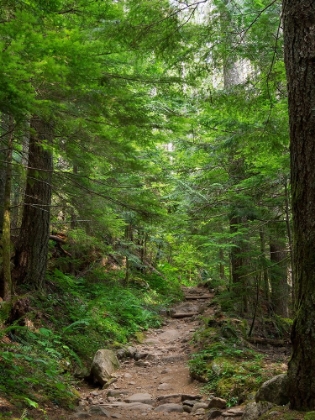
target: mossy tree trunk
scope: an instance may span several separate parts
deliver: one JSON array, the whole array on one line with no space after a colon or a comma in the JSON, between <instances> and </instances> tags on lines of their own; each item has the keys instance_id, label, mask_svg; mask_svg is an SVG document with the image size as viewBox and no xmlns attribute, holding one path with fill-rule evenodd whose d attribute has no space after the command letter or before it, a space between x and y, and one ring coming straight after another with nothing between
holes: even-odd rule
<instances>
[{"instance_id":1,"label":"mossy tree trunk","mask_svg":"<svg viewBox=\"0 0 315 420\"><path fill-rule=\"evenodd\" d=\"M26 283L31 287L39 289L43 287L47 264L50 221L50 212L52 188L51 184L53 167L52 158L52 146L53 132L51 124L36 116L31 118L30 130L29 153L26 185L24 203L23 215L21 229L16 249L15 262L14 277L17 283Z\"/></svg>"},{"instance_id":2,"label":"mossy tree trunk","mask_svg":"<svg viewBox=\"0 0 315 420\"><path fill-rule=\"evenodd\" d=\"M4 185L3 210L2 231L2 248L3 282L3 299L7 301L11 301L13 291L11 273L11 253L12 249L11 238L11 189L12 167L13 141L14 135L14 121L13 116L6 116L7 127L8 131L5 137L6 141L6 173Z\"/></svg>"},{"instance_id":3,"label":"mossy tree trunk","mask_svg":"<svg viewBox=\"0 0 315 420\"><path fill-rule=\"evenodd\" d=\"M293 268L297 289L296 317L292 331L293 354L289 363L288 374L288 383L291 407L296 409L309 410L315 410L315 261L315 168L314 163L315 149L315 0L283 0L283 7L285 64L287 73L289 108L291 155L291 177L293 224Z\"/></svg>"}]
</instances>

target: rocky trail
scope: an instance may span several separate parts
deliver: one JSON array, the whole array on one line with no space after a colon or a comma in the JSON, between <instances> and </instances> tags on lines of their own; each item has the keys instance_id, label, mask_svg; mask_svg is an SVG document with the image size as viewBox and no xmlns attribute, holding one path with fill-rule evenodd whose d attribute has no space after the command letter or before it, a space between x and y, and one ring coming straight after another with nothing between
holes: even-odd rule
<instances>
[{"instance_id":1,"label":"rocky trail","mask_svg":"<svg viewBox=\"0 0 315 420\"><path fill-rule=\"evenodd\" d=\"M206 288L184 288L185 301L173 307L166 316L162 328L148 331L142 343L131 346L117 353L120 360L120 368L114 372L110 386L105 389L95 388L86 388L81 390L81 399L76 412L69 417L74 420L88 418L95 420L107 418L127 420L137 420L143 418L149 420L168 419L208 419L215 418L219 419L232 418L240 419L243 413L240 408L227 409L224 400L215 397L210 400L200 393L201 384L191 379L187 362L191 352L190 341L199 324L199 315L204 312L211 313L212 309L210 305L212 296Z\"/></svg>"}]
</instances>

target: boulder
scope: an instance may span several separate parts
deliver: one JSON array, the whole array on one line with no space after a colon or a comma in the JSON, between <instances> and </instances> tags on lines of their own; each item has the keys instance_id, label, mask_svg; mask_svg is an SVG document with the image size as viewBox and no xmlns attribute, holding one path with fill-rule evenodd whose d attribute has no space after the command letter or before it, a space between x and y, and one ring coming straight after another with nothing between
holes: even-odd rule
<instances>
[{"instance_id":1,"label":"boulder","mask_svg":"<svg viewBox=\"0 0 315 420\"><path fill-rule=\"evenodd\" d=\"M244 420L254 420L258 419L271 408L275 405L271 403L266 401L261 401L257 403L255 402L250 402L250 403L246 405L243 415L241 419Z\"/></svg>"},{"instance_id":2,"label":"boulder","mask_svg":"<svg viewBox=\"0 0 315 420\"><path fill-rule=\"evenodd\" d=\"M119 362L116 355L113 351L106 349L101 349L96 352L93 360L90 374L89 378L92 383L97 384L103 386L111 380L111 376L113 372L119 368Z\"/></svg>"},{"instance_id":3,"label":"boulder","mask_svg":"<svg viewBox=\"0 0 315 420\"><path fill-rule=\"evenodd\" d=\"M267 401L277 405L286 405L289 401L287 389L287 374L282 374L274 377L269 380L263 384L256 394L255 398L256 402L263 401Z\"/></svg>"}]
</instances>

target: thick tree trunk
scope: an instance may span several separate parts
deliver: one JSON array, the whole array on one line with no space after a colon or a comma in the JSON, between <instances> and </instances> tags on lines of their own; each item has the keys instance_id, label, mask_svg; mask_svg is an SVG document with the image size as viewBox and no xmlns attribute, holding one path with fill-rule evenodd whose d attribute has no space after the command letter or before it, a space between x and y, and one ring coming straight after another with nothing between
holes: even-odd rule
<instances>
[{"instance_id":1,"label":"thick tree trunk","mask_svg":"<svg viewBox=\"0 0 315 420\"><path fill-rule=\"evenodd\" d=\"M27 177L22 224L19 238L16 249L14 277L17 283L26 283L32 287L39 288L43 287L46 269L48 252L50 214L51 197L52 189L51 185L52 173L52 156L51 147L53 134L51 126L48 123L37 117L31 118L29 152Z\"/></svg>"},{"instance_id":2,"label":"thick tree trunk","mask_svg":"<svg viewBox=\"0 0 315 420\"><path fill-rule=\"evenodd\" d=\"M294 263L293 268L297 289L297 313L292 332L293 353L289 363L288 376L291 408L315 410L315 262L315 171L314 166L315 146L315 0L283 0L283 6L285 53L285 60L288 82L291 153L291 174L292 196L293 226L293 253Z\"/></svg>"}]
</instances>

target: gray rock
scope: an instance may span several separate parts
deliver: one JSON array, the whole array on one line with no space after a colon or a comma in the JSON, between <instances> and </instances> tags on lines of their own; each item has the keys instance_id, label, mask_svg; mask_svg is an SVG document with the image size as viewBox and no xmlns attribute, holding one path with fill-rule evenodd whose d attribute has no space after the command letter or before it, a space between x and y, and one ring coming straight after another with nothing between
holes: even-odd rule
<instances>
[{"instance_id":1,"label":"gray rock","mask_svg":"<svg viewBox=\"0 0 315 420\"><path fill-rule=\"evenodd\" d=\"M106 384L111 380L111 376L114 371L119 368L119 362L114 352L110 350L106 349L101 349L96 352L93 360L90 374L90 378L93 383L98 384L102 386Z\"/></svg>"},{"instance_id":2,"label":"gray rock","mask_svg":"<svg viewBox=\"0 0 315 420\"><path fill-rule=\"evenodd\" d=\"M216 408L225 409L227 404L226 400L223 399L218 397L213 397L210 401L208 407L211 408Z\"/></svg>"},{"instance_id":3,"label":"gray rock","mask_svg":"<svg viewBox=\"0 0 315 420\"><path fill-rule=\"evenodd\" d=\"M221 416L222 412L222 411L216 408L212 408L212 410L211 408L207 414L207 418L206 416L207 420L209 420L214 419Z\"/></svg>"},{"instance_id":4,"label":"gray rock","mask_svg":"<svg viewBox=\"0 0 315 420\"><path fill-rule=\"evenodd\" d=\"M267 401L277 405L286 405L289 401L287 389L287 383L288 383L286 374L282 374L274 377L269 380L263 384L256 394L255 398L256 402L263 401Z\"/></svg>"},{"instance_id":5,"label":"gray rock","mask_svg":"<svg viewBox=\"0 0 315 420\"><path fill-rule=\"evenodd\" d=\"M183 406L180 404L171 403L167 403L159 406L153 411L158 412L167 412L165 413L177 412L181 413L185 410L183 410Z\"/></svg>"},{"instance_id":6,"label":"gray rock","mask_svg":"<svg viewBox=\"0 0 315 420\"><path fill-rule=\"evenodd\" d=\"M167 383L163 383L159 385L157 389L160 390L171 390L172 388L173 387L169 384Z\"/></svg>"},{"instance_id":7,"label":"gray rock","mask_svg":"<svg viewBox=\"0 0 315 420\"><path fill-rule=\"evenodd\" d=\"M200 409L204 409L208 408L208 403L202 402L197 402L193 407L191 412L194 413L198 413L196 412Z\"/></svg>"},{"instance_id":8,"label":"gray rock","mask_svg":"<svg viewBox=\"0 0 315 420\"><path fill-rule=\"evenodd\" d=\"M157 397L157 401L160 401L164 403L180 403L181 399L181 395L179 394L170 394L166 395L162 395Z\"/></svg>"},{"instance_id":9,"label":"gray rock","mask_svg":"<svg viewBox=\"0 0 315 420\"><path fill-rule=\"evenodd\" d=\"M205 414L206 410L203 408L198 408L197 410L193 412L195 414L193 415L198 415L200 416Z\"/></svg>"},{"instance_id":10,"label":"gray rock","mask_svg":"<svg viewBox=\"0 0 315 420\"><path fill-rule=\"evenodd\" d=\"M257 403L255 402L250 402L250 403L246 405L243 416L240 418L243 420L255 420L257 419L275 405L271 403L266 401L262 401Z\"/></svg>"},{"instance_id":11,"label":"gray rock","mask_svg":"<svg viewBox=\"0 0 315 420\"><path fill-rule=\"evenodd\" d=\"M201 400L202 398L202 396L200 395L194 395L186 394L182 394L182 398L181 396L182 401L189 400Z\"/></svg>"},{"instance_id":12,"label":"gray rock","mask_svg":"<svg viewBox=\"0 0 315 420\"><path fill-rule=\"evenodd\" d=\"M239 417L243 415L244 414L244 410L240 408L232 408L223 413L222 414L223 417Z\"/></svg>"},{"instance_id":13,"label":"gray rock","mask_svg":"<svg viewBox=\"0 0 315 420\"><path fill-rule=\"evenodd\" d=\"M136 410L141 411L143 412L152 410L152 406L151 405L139 402L131 402L133 403L129 403L121 407L130 410Z\"/></svg>"},{"instance_id":14,"label":"gray rock","mask_svg":"<svg viewBox=\"0 0 315 420\"><path fill-rule=\"evenodd\" d=\"M116 397L122 395L127 395L128 393L128 391L127 390L119 389L112 389L114 390L109 390L107 394L108 397Z\"/></svg>"},{"instance_id":15,"label":"gray rock","mask_svg":"<svg viewBox=\"0 0 315 420\"><path fill-rule=\"evenodd\" d=\"M188 405L183 405L183 408L184 412L189 413L191 413L193 407L192 407Z\"/></svg>"},{"instance_id":16,"label":"gray rock","mask_svg":"<svg viewBox=\"0 0 315 420\"><path fill-rule=\"evenodd\" d=\"M94 415L98 415L110 418L111 416L110 412L104 408L98 405L90 407L89 412L89 413Z\"/></svg>"},{"instance_id":17,"label":"gray rock","mask_svg":"<svg viewBox=\"0 0 315 420\"><path fill-rule=\"evenodd\" d=\"M136 393L138 394L134 394L123 400L127 403L135 403L152 404L153 402L152 396L150 394L146 393Z\"/></svg>"},{"instance_id":18,"label":"gray rock","mask_svg":"<svg viewBox=\"0 0 315 420\"><path fill-rule=\"evenodd\" d=\"M151 363L145 360L139 360L135 362L135 364L136 366L147 367L151 366Z\"/></svg>"},{"instance_id":19,"label":"gray rock","mask_svg":"<svg viewBox=\"0 0 315 420\"><path fill-rule=\"evenodd\" d=\"M126 350L124 349L120 349L116 351L116 355L119 360L120 358L120 360L125 358L126 356Z\"/></svg>"},{"instance_id":20,"label":"gray rock","mask_svg":"<svg viewBox=\"0 0 315 420\"><path fill-rule=\"evenodd\" d=\"M126 356L129 357L133 358L135 355L137 351L137 349L136 348L132 346L128 346L126 349Z\"/></svg>"},{"instance_id":21,"label":"gray rock","mask_svg":"<svg viewBox=\"0 0 315 420\"><path fill-rule=\"evenodd\" d=\"M258 407L256 402L252 402L246 405L244 413L242 417L242 420L255 420L259 418L259 414Z\"/></svg>"},{"instance_id":22,"label":"gray rock","mask_svg":"<svg viewBox=\"0 0 315 420\"><path fill-rule=\"evenodd\" d=\"M192 407L199 401L193 400L185 400L184 402L183 400L183 405L186 405Z\"/></svg>"},{"instance_id":23,"label":"gray rock","mask_svg":"<svg viewBox=\"0 0 315 420\"><path fill-rule=\"evenodd\" d=\"M134 357L134 358L137 362L138 360L146 358L148 356L148 352L140 352L136 351L133 357Z\"/></svg>"}]
</instances>

